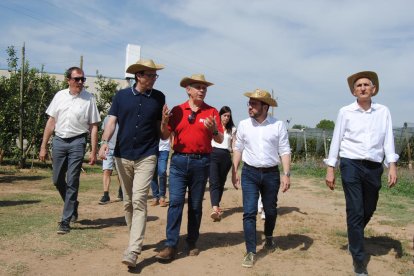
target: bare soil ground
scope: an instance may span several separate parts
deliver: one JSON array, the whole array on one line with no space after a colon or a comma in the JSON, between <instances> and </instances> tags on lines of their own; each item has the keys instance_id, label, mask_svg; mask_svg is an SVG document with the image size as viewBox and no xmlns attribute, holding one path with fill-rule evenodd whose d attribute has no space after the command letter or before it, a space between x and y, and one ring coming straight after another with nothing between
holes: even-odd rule
<instances>
[{"instance_id":1,"label":"bare soil ground","mask_svg":"<svg viewBox=\"0 0 414 276\"><path fill-rule=\"evenodd\" d=\"M135 269L129 269L121 263L122 254L128 244L128 231L124 222L122 203L116 202L102 206L97 204L101 194L94 191L80 192L79 222L73 225L72 232L64 236L69 236L78 231L94 229L102 234L102 246L75 250L67 254L58 251L68 237L60 237L44 242L39 236L31 237L24 236L21 240L8 241L0 240L0 274L21 274L18 270L11 271L4 268L11 264L21 263L25 268L21 273L27 275L125 275L129 274L156 275L324 275L352 275L352 260L346 249L347 244L344 200L342 191L330 192L319 179L292 177L292 189L284 194L279 194L278 218L275 233L277 249L274 253L266 254L263 249L263 221L257 216L258 242L257 262L253 268L242 268L241 263L245 249L242 224L242 200L241 191L235 190L228 180L223 198L224 217L221 222L212 222L209 216L211 211L209 193L207 188L205 195L201 233L198 244L201 252L197 257L187 257L183 252L187 221L186 208L184 213L177 259L168 264L158 263L154 257L164 244L167 208L148 206L148 220L145 239L145 246ZM371 257L368 268L370 275L413 275L414 271L411 246L414 230L414 223L403 227L380 223L386 218L378 211L367 228L366 248ZM58 192L41 190L34 185L36 181L16 181L11 185L0 185L0 196L15 193L49 193L58 199ZM57 235L54 228L48 230L47 235ZM56 213L57 221L61 210L50 210ZM4 207L0 207L0 214L5 211ZM114 185L111 194L115 194ZM43 252L37 248L45 248Z\"/></svg>"}]
</instances>

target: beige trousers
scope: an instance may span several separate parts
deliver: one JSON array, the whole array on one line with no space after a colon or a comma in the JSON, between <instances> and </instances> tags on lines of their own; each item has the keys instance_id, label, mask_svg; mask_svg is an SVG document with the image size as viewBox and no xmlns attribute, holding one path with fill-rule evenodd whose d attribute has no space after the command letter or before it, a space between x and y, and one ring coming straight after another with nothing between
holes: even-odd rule
<instances>
[{"instance_id":1,"label":"beige trousers","mask_svg":"<svg viewBox=\"0 0 414 276\"><path fill-rule=\"evenodd\" d=\"M151 181L153 177L157 161L157 158L154 154L137 160L129 160L121 158L116 158L116 164L121 183L123 194L123 200L125 215L125 219L130 231L129 244L128 251L132 252L140 253L142 249L146 226L147 212L147 198Z\"/></svg>"}]
</instances>

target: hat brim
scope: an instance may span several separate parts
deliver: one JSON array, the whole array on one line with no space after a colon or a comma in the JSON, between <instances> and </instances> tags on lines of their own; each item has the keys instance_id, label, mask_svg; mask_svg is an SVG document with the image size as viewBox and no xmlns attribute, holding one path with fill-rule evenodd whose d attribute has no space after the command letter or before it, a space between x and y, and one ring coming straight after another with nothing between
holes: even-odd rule
<instances>
[{"instance_id":1,"label":"hat brim","mask_svg":"<svg viewBox=\"0 0 414 276\"><path fill-rule=\"evenodd\" d=\"M347 78L348 85L352 94L354 93L354 85L357 80L362 78L366 78L370 79L375 87L376 87L375 92L372 96L374 96L378 93L379 89L379 81L378 76L375 72L371 71L363 71L352 75Z\"/></svg>"},{"instance_id":2,"label":"hat brim","mask_svg":"<svg viewBox=\"0 0 414 276\"><path fill-rule=\"evenodd\" d=\"M278 106L276 100L275 100L272 98L257 97L255 96L255 92L247 92L243 94L246 96L246 97L255 99L260 101L270 106L276 107Z\"/></svg>"},{"instance_id":3,"label":"hat brim","mask_svg":"<svg viewBox=\"0 0 414 276\"><path fill-rule=\"evenodd\" d=\"M181 80L180 85L181 87L185 88L189 85L196 83L200 83L205 84L208 88L208 86L215 85L213 83L205 81L197 80L190 78L186 77Z\"/></svg>"},{"instance_id":4,"label":"hat brim","mask_svg":"<svg viewBox=\"0 0 414 276\"><path fill-rule=\"evenodd\" d=\"M160 70L164 69L165 66L160 64L156 64L155 67L151 67L140 64L132 64L127 68L126 72L131 74L135 74L138 72L148 70Z\"/></svg>"}]
</instances>

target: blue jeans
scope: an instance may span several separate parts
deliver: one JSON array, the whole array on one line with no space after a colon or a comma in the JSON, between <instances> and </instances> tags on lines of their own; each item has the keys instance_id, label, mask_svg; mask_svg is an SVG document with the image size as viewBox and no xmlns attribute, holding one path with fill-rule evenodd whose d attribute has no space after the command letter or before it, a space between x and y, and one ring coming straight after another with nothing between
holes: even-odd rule
<instances>
[{"instance_id":1,"label":"blue jeans","mask_svg":"<svg viewBox=\"0 0 414 276\"><path fill-rule=\"evenodd\" d=\"M186 190L188 189L188 210L187 243L194 244L198 240L200 227L202 216L202 203L209 172L210 158L208 154L195 158L178 154L173 154L170 165L169 184L169 192L170 198L167 218L166 237L167 235L166 246L173 247L177 247L179 240L179 233L182 219L182 215L185 201Z\"/></svg>"},{"instance_id":2,"label":"blue jeans","mask_svg":"<svg viewBox=\"0 0 414 276\"><path fill-rule=\"evenodd\" d=\"M55 135L52 142L52 148L53 182L59 192L60 196L64 202L64 205L61 222L69 223L72 216L76 210L78 203L77 201L81 170L86 146L86 135L63 139Z\"/></svg>"},{"instance_id":3,"label":"blue jeans","mask_svg":"<svg viewBox=\"0 0 414 276\"><path fill-rule=\"evenodd\" d=\"M357 160L342 158L340 160L340 166L342 182L346 202L347 224L349 248L355 262L364 262L366 255L364 248L364 229L370 220L376 209L379 193L381 186L381 177L384 169L381 163L362 160Z\"/></svg>"},{"instance_id":4,"label":"blue jeans","mask_svg":"<svg viewBox=\"0 0 414 276\"><path fill-rule=\"evenodd\" d=\"M256 237L256 227L257 205L259 194L260 193L262 197L263 206L266 216L264 227L264 232L266 237L272 237L275 226L277 214L277 198L280 185L280 173L277 167L274 171L264 172L257 169L245 165L242 170L241 181L243 200L243 225L246 248L247 252L251 252L256 253L256 246L257 242Z\"/></svg>"},{"instance_id":5,"label":"blue jeans","mask_svg":"<svg viewBox=\"0 0 414 276\"><path fill-rule=\"evenodd\" d=\"M153 178L151 182L151 188L153 197L158 199L162 197L165 197L166 192L167 176L167 168L169 153L169 151L160 151L159 154L158 158L157 167Z\"/></svg>"}]
</instances>

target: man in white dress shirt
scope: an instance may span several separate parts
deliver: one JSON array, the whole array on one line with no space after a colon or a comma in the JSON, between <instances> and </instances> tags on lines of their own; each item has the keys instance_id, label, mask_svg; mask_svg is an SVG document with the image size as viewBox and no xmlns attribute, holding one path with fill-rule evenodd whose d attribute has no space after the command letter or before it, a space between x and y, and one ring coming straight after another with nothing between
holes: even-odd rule
<instances>
[{"instance_id":1,"label":"man in white dress shirt","mask_svg":"<svg viewBox=\"0 0 414 276\"><path fill-rule=\"evenodd\" d=\"M241 183L243 199L243 227L247 253L244 257L242 264L243 267L252 267L255 261L256 247L256 218L258 209L256 204L261 193L264 210L266 214L264 226L265 242L264 248L271 253L275 250L275 245L273 239L273 232L275 227L277 214L277 199L279 188L285 193L290 187L290 148L287 130L283 122L272 117L268 114L269 106L277 106L276 101L271 97L270 93L264 90L257 89L254 91L243 94L249 98L248 106L249 118L240 122L236 134L236 140L233 155L232 182L237 190L240 186L240 178L238 174L238 169L241 159L244 163L241 176ZM283 164L283 174L280 178L279 164Z\"/></svg>"},{"instance_id":2,"label":"man in white dress shirt","mask_svg":"<svg viewBox=\"0 0 414 276\"><path fill-rule=\"evenodd\" d=\"M53 181L61 196L64 202L62 218L57 231L58 234L65 234L70 232L70 221L76 221L78 217L78 206L79 202L77 201L80 175L87 142L87 137L90 132L91 139L91 150L88 163L92 165L96 162L98 124L100 121L100 115L93 95L84 89L84 83L86 80L83 70L77 67L71 67L66 72L66 78L69 87L56 93L46 112L49 116L44 132L39 155L40 160L44 161L47 154L47 144L50 137L54 134L52 145Z\"/></svg>"},{"instance_id":3,"label":"man in white dress shirt","mask_svg":"<svg viewBox=\"0 0 414 276\"><path fill-rule=\"evenodd\" d=\"M328 158L324 160L327 166L326 184L333 191L335 187L335 178L334 169L338 162L339 154L342 183L346 201L347 222L349 250L353 258L354 271L356 275L367 275L367 263L368 259L364 250L364 229L375 211L381 186L381 178L383 171L382 161L384 160L385 166L389 167L388 178L388 186L393 187L397 181L397 170L396 163L399 157L395 152L391 116L389 110L386 106L373 102L371 98L379 92L379 82L377 74L371 71L362 71L348 77L348 83L351 93L356 97L356 101L340 109L334 130Z\"/></svg>"}]
</instances>

